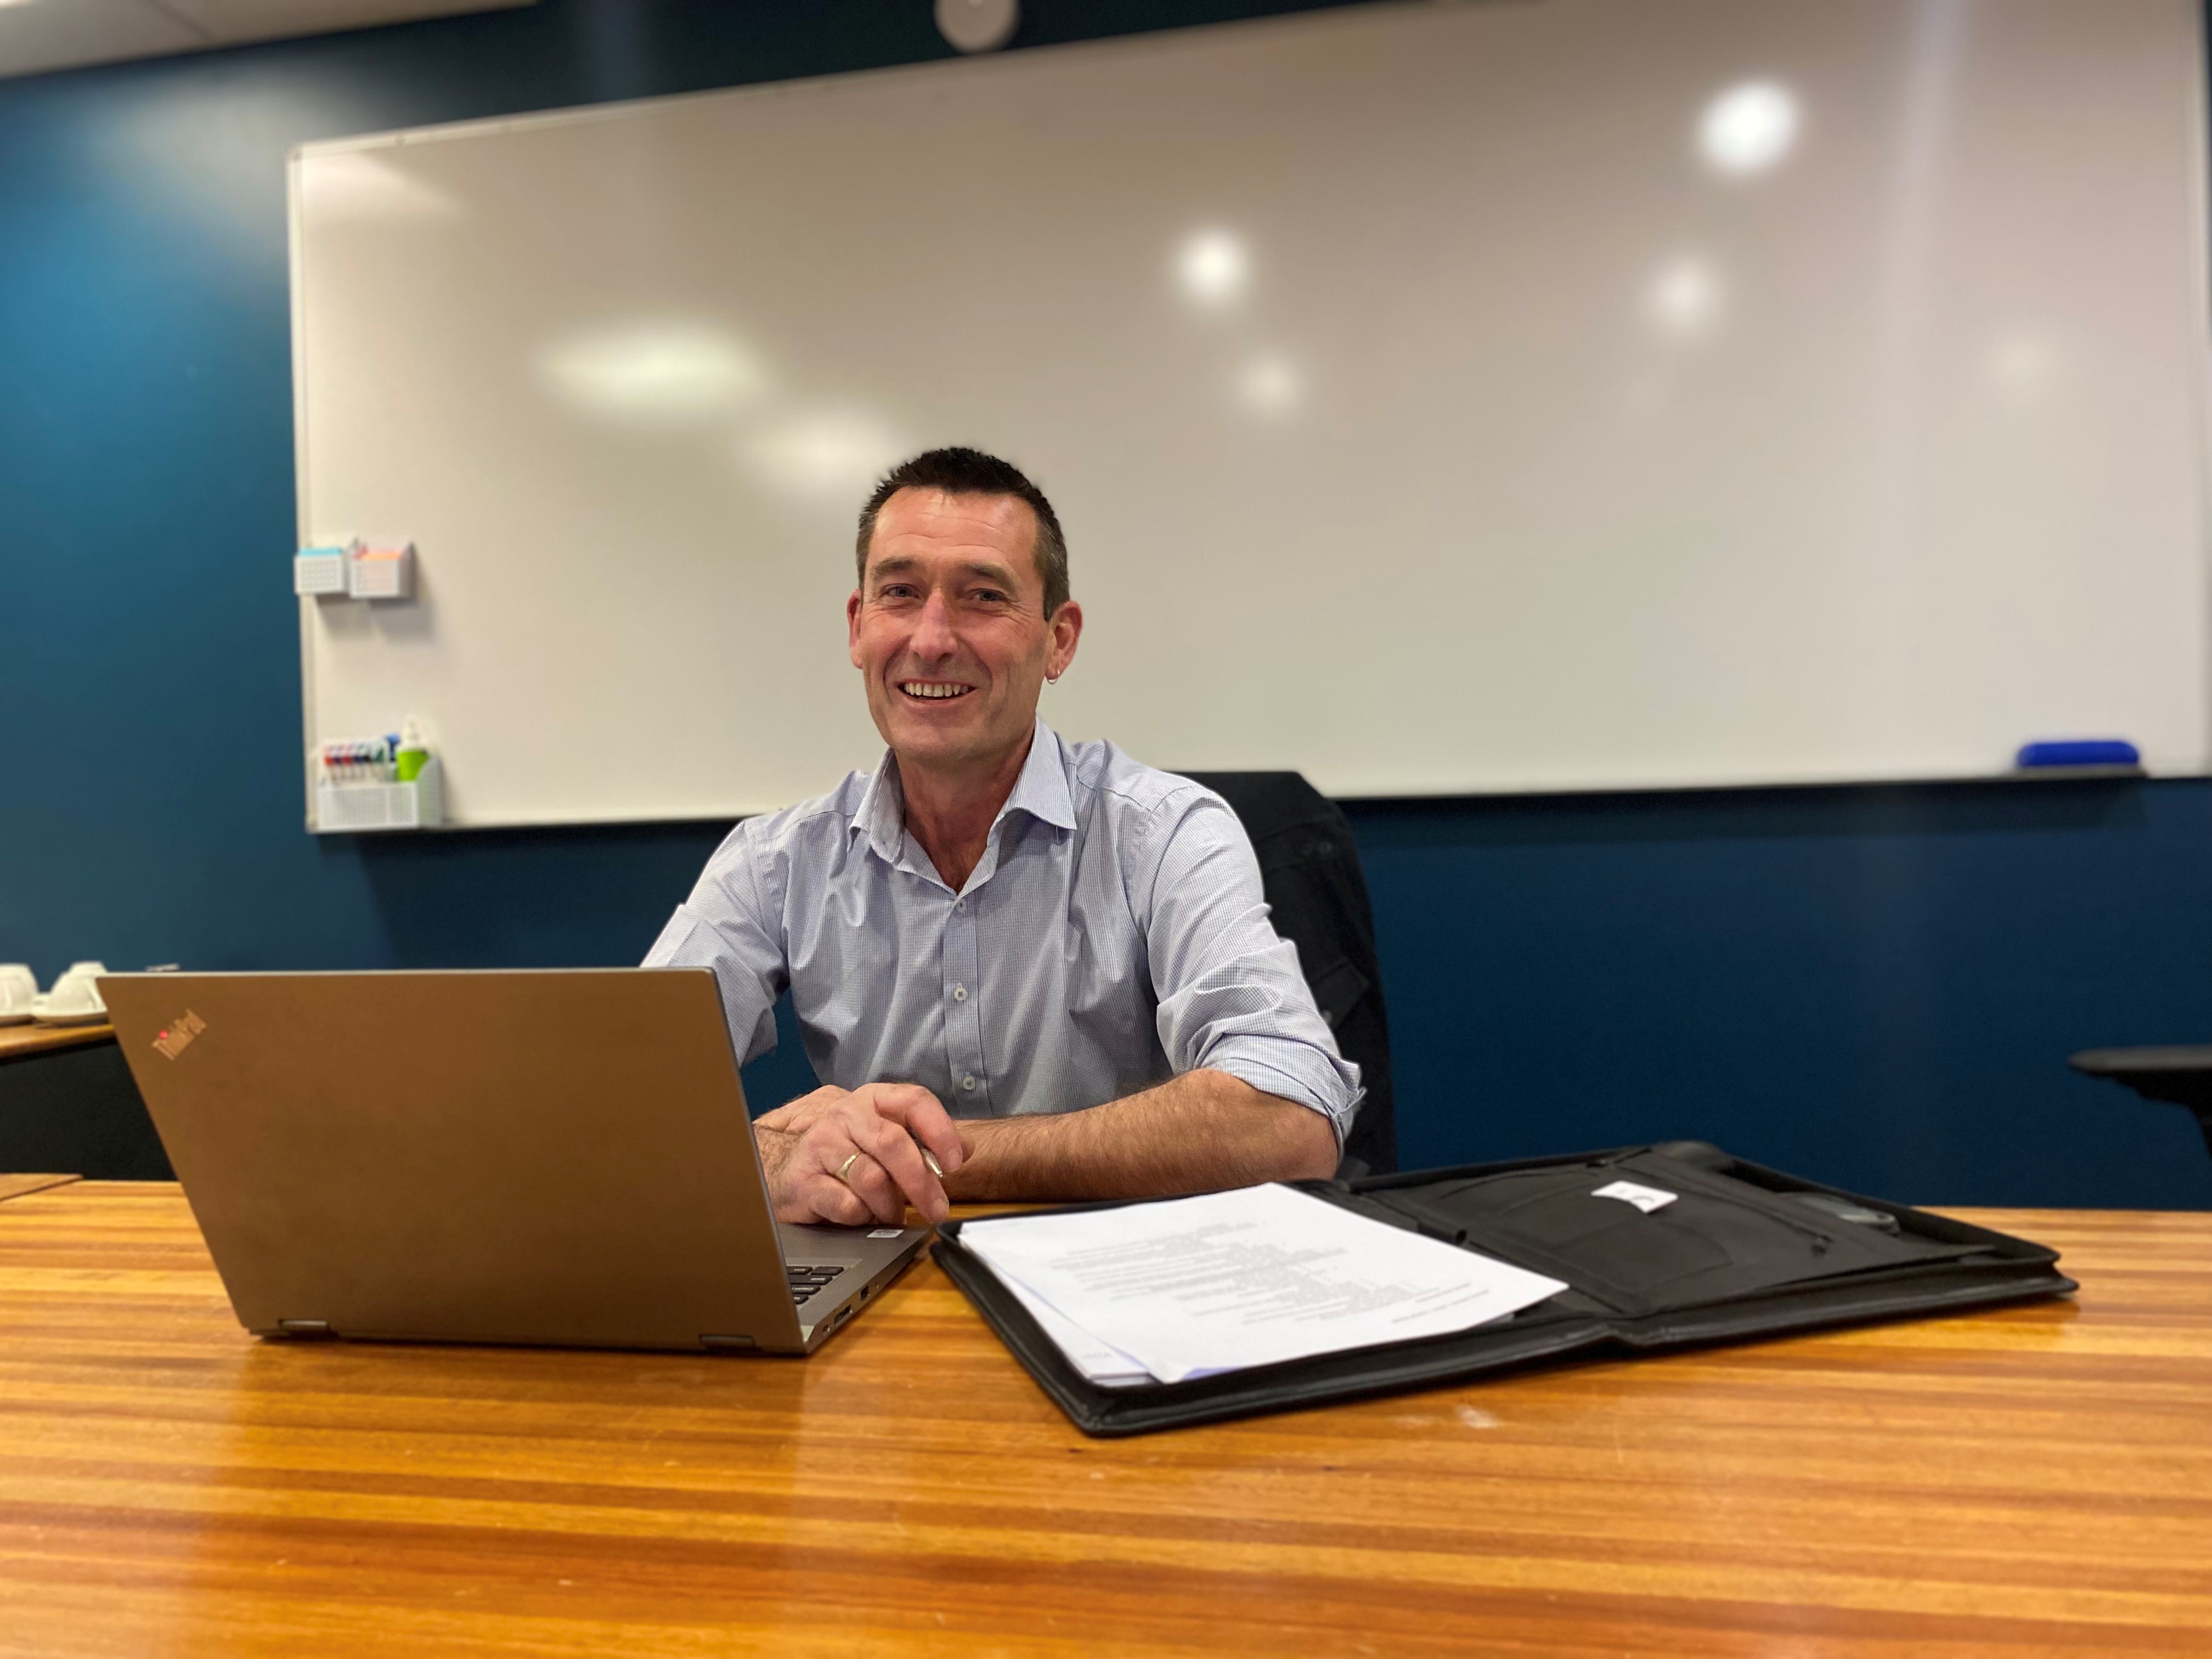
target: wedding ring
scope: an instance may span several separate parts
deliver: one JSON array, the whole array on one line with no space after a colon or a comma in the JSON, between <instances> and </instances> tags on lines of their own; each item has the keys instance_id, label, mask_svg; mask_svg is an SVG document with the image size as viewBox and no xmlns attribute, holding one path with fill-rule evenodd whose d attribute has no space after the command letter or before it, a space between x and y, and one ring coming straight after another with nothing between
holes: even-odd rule
<instances>
[{"instance_id":1,"label":"wedding ring","mask_svg":"<svg viewBox=\"0 0 2212 1659\"><path fill-rule=\"evenodd\" d=\"M848 1172L851 1166L862 1154L856 1151L848 1156L835 1172L835 1178L849 1187Z\"/></svg>"}]
</instances>

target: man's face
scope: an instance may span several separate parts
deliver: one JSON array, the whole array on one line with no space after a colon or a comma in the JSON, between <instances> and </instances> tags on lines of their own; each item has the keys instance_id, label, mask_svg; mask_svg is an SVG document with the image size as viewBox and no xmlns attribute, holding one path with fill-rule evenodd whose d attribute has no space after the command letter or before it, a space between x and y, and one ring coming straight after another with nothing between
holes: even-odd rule
<instances>
[{"instance_id":1,"label":"man's face","mask_svg":"<svg viewBox=\"0 0 2212 1659\"><path fill-rule=\"evenodd\" d=\"M1028 739L1043 681L1062 672L1073 656L1082 618L1071 600L1048 622L1044 615L1042 583L1031 553L1038 526L1030 507L1018 499L907 489L894 494L878 510L861 587L848 601L851 660L862 672L872 715L879 732L902 763L957 773L992 769Z\"/></svg>"}]
</instances>

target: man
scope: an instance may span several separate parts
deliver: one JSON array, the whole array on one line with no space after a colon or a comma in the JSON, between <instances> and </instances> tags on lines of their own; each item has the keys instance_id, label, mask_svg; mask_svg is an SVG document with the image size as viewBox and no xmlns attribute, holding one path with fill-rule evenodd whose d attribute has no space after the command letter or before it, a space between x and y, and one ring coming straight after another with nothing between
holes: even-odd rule
<instances>
[{"instance_id":1,"label":"man","mask_svg":"<svg viewBox=\"0 0 2212 1659\"><path fill-rule=\"evenodd\" d=\"M1057 516L1036 486L1007 462L957 447L929 452L895 469L874 491L859 521L858 587L847 602L850 653L888 752L872 775L854 773L832 793L738 825L652 948L647 964L713 967L739 1054L749 1060L774 1045L773 1004L787 985L823 1089L759 1118L755 1128L776 1214L785 1221L897 1222L909 1201L934 1222L952 1198L981 1200L1133 1197L1331 1174L1358 1099L1358 1068L1341 1059L1298 970L1295 950L1270 927L1250 842L1224 802L1188 780L1139 765L1106 743L1067 744L1037 717L1041 691L1073 662L1083 627Z\"/></svg>"}]
</instances>

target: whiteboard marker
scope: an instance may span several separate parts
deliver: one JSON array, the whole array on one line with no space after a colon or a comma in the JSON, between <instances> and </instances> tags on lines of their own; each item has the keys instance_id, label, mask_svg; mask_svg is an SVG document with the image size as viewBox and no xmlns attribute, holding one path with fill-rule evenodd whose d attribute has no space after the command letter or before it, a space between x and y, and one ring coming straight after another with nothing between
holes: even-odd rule
<instances>
[{"instance_id":1,"label":"whiteboard marker","mask_svg":"<svg viewBox=\"0 0 2212 1659\"><path fill-rule=\"evenodd\" d=\"M2119 738L2042 740L2024 744L2017 752L2014 766L2022 771L2056 768L2112 767L2141 768L2141 755L2135 744Z\"/></svg>"}]
</instances>

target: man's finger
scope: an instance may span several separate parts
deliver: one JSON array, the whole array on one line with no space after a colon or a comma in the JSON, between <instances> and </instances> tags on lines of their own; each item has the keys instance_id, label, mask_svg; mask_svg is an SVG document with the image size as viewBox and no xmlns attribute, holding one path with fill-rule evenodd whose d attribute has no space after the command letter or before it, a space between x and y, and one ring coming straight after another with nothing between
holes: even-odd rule
<instances>
[{"instance_id":1,"label":"man's finger","mask_svg":"<svg viewBox=\"0 0 2212 1659\"><path fill-rule=\"evenodd\" d=\"M942 1172L949 1174L957 1170L965 1160L966 1150L950 1116L933 1092L918 1085L878 1085L861 1092L872 1096L877 1115L902 1127L934 1156Z\"/></svg>"},{"instance_id":2,"label":"man's finger","mask_svg":"<svg viewBox=\"0 0 2212 1659\"><path fill-rule=\"evenodd\" d=\"M804 1218L809 1221L817 1220L841 1225L859 1226L873 1218L869 1205L858 1193L826 1175L811 1177L807 1184L805 1203L811 1213Z\"/></svg>"},{"instance_id":3,"label":"man's finger","mask_svg":"<svg viewBox=\"0 0 2212 1659\"><path fill-rule=\"evenodd\" d=\"M843 1178L845 1186L867 1207L870 1220L894 1224L902 1219L907 1199L891 1175L872 1157L864 1152L852 1164Z\"/></svg>"},{"instance_id":4,"label":"man's finger","mask_svg":"<svg viewBox=\"0 0 2212 1659\"><path fill-rule=\"evenodd\" d=\"M822 1171L854 1194L868 1212L848 1224L865 1219L895 1223L902 1219L907 1200L896 1175L886 1170L877 1154L882 1136L897 1134L863 1102L842 1102L808 1137L810 1154Z\"/></svg>"},{"instance_id":5,"label":"man's finger","mask_svg":"<svg viewBox=\"0 0 2212 1659\"><path fill-rule=\"evenodd\" d=\"M869 1112L853 1126L854 1140L886 1174L902 1195L899 1204L910 1200L932 1223L941 1221L949 1214L949 1202L937 1176L931 1172L915 1139L904 1127Z\"/></svg>"},{"instance_id":6,"label":"man's finger","mask_svg":"<svg viewBox=\"0 0 2212 1659\"><path fill-rule=\"evenodd\" d=\"M809 1170L773 1195L772 1211L777 1221L803 1224L824 1222L843 1225L859 1225L869 1218L866 1204L839 1183L817 1171Z\"/></svg>"},{"instance_id":7,"label":"man's finger","mask_svg":"<svg viewBox=\"0 0 2212 1659\"><path fill-rule=\"evenodd\" d=\"M876 1217L877 1208L862 1188L874 1165L864 1147L854 1143L841 1119L845 1103L842 1103L805 1137L805 1159L812 1167L811 1197L821 1218L846 1225L860 1225Z\"/></svg>"}]
</instances>

